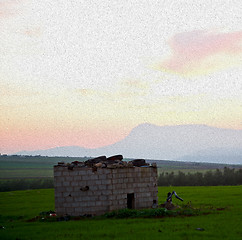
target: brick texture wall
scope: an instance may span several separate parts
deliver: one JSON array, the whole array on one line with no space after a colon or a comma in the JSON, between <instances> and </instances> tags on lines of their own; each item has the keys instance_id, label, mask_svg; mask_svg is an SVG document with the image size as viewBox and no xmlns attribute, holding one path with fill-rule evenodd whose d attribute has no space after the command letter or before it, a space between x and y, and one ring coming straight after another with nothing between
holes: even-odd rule
<instances>
[{"instance_id":1,"label":"brick texture wall","mask_svg":"<svg viewBox=\"0 0 242 240\"><path fill-rule=\"evenodd\" d=\"M157 179L157 168L151 167L131 167L110 169L108 168L97 168L94 172L92 168L82 167L76 167L71 170L66 166L59 166L54 166L55 203L55 207L57 215L65 215L78 216L87 214L96 215L100 215L110 211L121 209L129 207L137 209L150 208L154 203L158 203L157 192L158 194Z\"/></svg>"}]
</instances>

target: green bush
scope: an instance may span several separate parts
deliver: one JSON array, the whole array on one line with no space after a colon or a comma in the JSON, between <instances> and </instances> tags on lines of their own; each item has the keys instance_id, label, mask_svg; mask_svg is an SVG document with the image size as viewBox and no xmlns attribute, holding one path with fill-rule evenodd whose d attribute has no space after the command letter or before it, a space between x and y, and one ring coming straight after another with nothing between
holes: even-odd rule
<instances>
[{"instance_id":1,"label":"green bush","mask_svg":"<svg viewBox=\"0 0 242 240\"><path fill-rule=\"evenodd\" d=\"M0 192L12 191L19 190L38 189L44 189L53 188L54 186L53 178L45 178L41 179L17 179L1 180L0 183Z\"/></svg>"},{"instance_id":2,"label":"green bush","mask_svg":"<svg viewBox=\"0 0 242 240\"><path fill-rule=\"evenodd\" d=\"M105 218L147 218L158 217L171 216L175 216L179 215L186 216L198 215L199 214L197 213L201 211L197 209L187 208L179 208L175 210L168 210L165 208L157 208L155 209L143 209L139 210L131 209L122 209L110 212L107 213L102 216Z\"/></svg>"},{"instance_id":3,"label":"green bush","mask_svg":"<svg viewBox=\"0 0 242 240\"><path fill-rule=\"evenodd\" d=\"M241 185L242 183L242 169L236 170L232 168L225 167L222 171L218 169L217 168L215 172L210 170L203 173L199 172L193 173L189 173L189 172L186 174L180 171L179 170L178 174L174 174L174 172L169 173L167 172L163 172L159 175L158 180L158 185L161 186L206 186L237 185Z\"/></svg>"}]
</instances>

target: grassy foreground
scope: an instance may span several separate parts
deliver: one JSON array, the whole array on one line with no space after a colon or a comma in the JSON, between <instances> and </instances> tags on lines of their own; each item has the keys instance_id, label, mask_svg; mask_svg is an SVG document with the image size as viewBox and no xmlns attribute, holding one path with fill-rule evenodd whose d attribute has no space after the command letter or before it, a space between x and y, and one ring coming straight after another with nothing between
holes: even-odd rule
<instances>
[{"instance_id":1,"label":"grassy foreground","mask_svg":"<svg viewBox=\"0 0 242 240\"><path fill-rule=\"evenodd\" d=\"M183 198L186 204L190 200L195 207L203 207L215 209L212 214L206 215L187 217L141 218L131 219L86 219L77 221L49 222L43 222L39 221L33 222L26 221L45 211L54 210L54 189L5 192L0 193L0 239L16 239L20 240L29 239L125 239L186 239L242 239L242 203L241 199L242 193L242 186L224 186L222 187L159 187L159 200L162 204L166 197L167 192L175 190L179 196ZM174 203L182 203L174 198Z\"/></svg>"}]
</instances>

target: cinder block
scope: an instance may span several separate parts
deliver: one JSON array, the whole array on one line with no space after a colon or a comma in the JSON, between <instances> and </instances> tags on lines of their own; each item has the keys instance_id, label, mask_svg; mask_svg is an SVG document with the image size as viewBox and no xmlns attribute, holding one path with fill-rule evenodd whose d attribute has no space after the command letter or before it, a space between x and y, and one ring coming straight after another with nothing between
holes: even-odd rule
<instances>
[{"instance_id":1,"label":"cinder block","mask_svg":"<svg viewBox=\"0 0 242 240\"><path fill-rule=\"evenodd\" d=\"M60 215L64 212L65 208L61 207L56 207L55 210L58 215Z\"/></svg>"},{"instance_id":2,"label":"cinder block","mask_svg":"<svg viewBox=\"0 0 242 240\"><path fill-rule=\"evenodd\" d=\"M80 205L82 207L87 207L88 206L88 202L81 202Z\"/></svg>"},{"instance_id":3,"label":"cinder block","mask_svg":"<svg viewBox=\"0 0 242 240\"><path fill-rule=\"evenodd\" d=\"M72 203L70 202L64 202L63 205L63 207L68 208L66 207L71 207Z\"/></svg>"},{"instance_id":4,"label":"cinder block","mask_svg":"<svg viewBox=\"0 0 242 240\"><path fill-rule=\"evenodd\" d=\"M107 178L110 179L114 178L113 177L113 176L110 172L108 175L107 173Z\"/></svg>"},{"instance_id":5,"label":"cinder block","mask_svg":"<svg viewBox=\"0 0 242 240\"><path fill-rule=\"evenodd\" d=\"M151 196L151 193L149 192L144 192L146 193L142 193L143 197L145 197L146 198Z\"/></svg>"},{"instance_id":6,"label":"cinder block","mask_svg":"<svg viewBox=\"0 0 242 240\"><path fill-rule=\"evenodd\" d=\"M113 206L118 206L118 200L113 200L112 203L113 201Z\"/></svg>"},{"instance_id":7,"label":"cinder block","mask_svg":"<svg viewBox=\"0 0 242 240\"><path fill-rule=\"evenodd\" d=\"M99 200L100 201L96 201L96 206L101 206L102 204L103 203Z\"/></svg>"},{"instance_id":8,"label":"cinder block","mask_svg":"<svg viewBox=\"0 0 242 240\"><path fill-rule=\"evenodd\" d=\"M103 195L110 196L112 193L112 191L110 190L103 190L102 193Z\"/></svg>"},{"instance_id":9,"label":"cinder block","mask_svg":"<svg viewBox=\"0 0 242 240\"><path fill-rule=\"evenodd\" d=\"M142 176L141 172L137 172L136 174L136 178L142 178Z\"/></svg>"},{"instance_id":10,"label":"cinder block","mask_svg":"<svg viewBox=\"0 0 242 240\"><path fill-rule=\"evenodd\" d=\"M93 185L88 188L92 191L97 191L98 190L98 186L97 185Z\"/></svg>"},{"instance_id":11,"label":"cinder block","mask_svg":"<svg viewBox=\"0 0 242 240\"><path fill-rule=\"evenodd\" d=\"M90 176L86 175L82 175L82 179L80 180L90 180Z\"/></svg>"},{"instance_id":12,"label":"cinder block","mask_svg":"<svg viewBox=\"0 0 242 240\"><path fill-rule=\"evenodd\" d=\"M102 184L100 180L96 180L95 183L97 185L101 185Z\"/></svg>"},{"instance_id":13,"label":"cinder block","mask_svg":"<svg viewBox=\"0 0 242 240\"><path fill-rule=\"evenodd\" d=\"M123 181L124 183L128 183L129 181L129 179L128 178L124 178Z\"/></svg>"},{"instance_id":14,"label":"cinder block","mask_svg":"<svg viewBox=\"0 0 242 240\"><path fill-rule=\"evenodd\" d=\"M70 172L68 170L64 170L66 171L63 171L62 175L65 176L69 176L70 174Z\"/></svg>"},{"instance_id":15,"label":"cinder block","mask_svg":"<svg viewBox=\"0 0 242 240\"><path fill-rule=\"evenodd\" d=\"M112 184L117 184L118 183L118 179L114 178L113 177Z\"/></svg>"},{"instance_id":16,"label":"cinder block","mask_svg":"<svg viewBox=\"0 0 242 240\"><path fill-rule=\"evenodd\" d=\"M94 191L90 190L89 189L86 193L87 196L92 197L96 195L96 193Z\"/></svg>"},{"instance_id":17,"label":"cinder block","mask_svg":"<svg viewBox=\"0 0 242 240\"><path fill-rule=\"evenodd\" d=\"M118 195L123 193L123 189L117 189L119 190L115 190L116 194ZM113 193L114 193L114 192L113 191Z\"/></svg>"},{"instance_id":18,"label":"cinder block","mask_svg":"<svg viewBox=\"0 0 242 240\"><path fill-rule=\"evenodd\" d=\"M56 198L56 203L62 205L62 203L66 202L65 201L63 197L60 197Z\"/></svg>"},{"instance_id":19,"label":"cinder block","mask_svg":"<svg viewBox=\"0 0 242 240\"><path fill-rule=\"evenodd\" d=\"M133 176L133 173L129 173L131 172L127 173L127 177L130 178L134 177Z\"/></svg>"},{"instance_id":20,"label":"cinder block","mask_svg":"<svg viewBox=\"0 0 242 240\"><path fill-rule=\"evenodd\" d=\"M59 181L54 184L56 188L57 187L62 187L62 182Z\"/></svg>"},{"instance_id":21,"label":"cinder block","mask_svg":"<svg viewBox=\"0 0 242 240\"><path fill-rule=\"evenodd\" d=\"M82 199L83 202L87 202L91 201L91 198L88 196L83 196Z\"/></svg>"},{"instance_id":22,"label":"cinder block","mask_svg":"<svg viewBox=\"0 0 242 240\"><path fill-rule=\"evenodd\" d=\"M73 201L73 198L71 197L66 197L65 200L65 202L70 203L74 202Z\"/></svg>"},{"instance_id":23,"label":"cinder block","mask_svg":"<svg viewBox=\"0 0 242 240\"><path fill-rule=\"evenodd\" d=\"M128 183L133 183L134 181L134 179L132 178L128 178Z\"/></svg>"},{"instance_id":24,"label":"cinder block","mask_svg":"<svg viewBox=\"0 0 242 240\"><path fill-rule=\"evenodd\" d=\"M74 169L71 174L71 176L77 176L79 171L75 169Z\"/></svg>"},{"instance_id":25,"label":"cinder block","mask_svg":"<svg viewBox=\"0 0 242 240\"><path fill-rule=\"evenodd\" d=\"M123 205L127 202L122 199L121 199L118 201L119 205Z\"/></svg>"},{"instance_id":26,"label":"cinder block","mask_svg":"<svg viewBox=\"0 0 242 240\"><path fill-rule=\"evenodd\" d=\"M89 188L92 186L96 185L96 180L91 180L87 181L87 186L89 186Z\"/></svg>"},{"instance_id":27,"label":"cinder block","mask_svg":"<svg viewBox=\"0 0 242 240\"><path fill-rule=\"evenodd\" d=\"M84 169L79 169L78 174L80 176L88 175L86 173L88 172L83 168Z\"/></svg>"},{"instance_id":28,"label":"cinder block","mask_svg":"<svg viewBox=\"0 0 242 240\"><path fill-rule=\"evenodd\" d=\"M108 200L107 197L108 196L102 195L99 197L100 201L104 201Z\"/></svg>"},{"instance_id":29,"label":"cinder block","mask_svg":"<svg viewBox=\"0 0 242 240\"><path fill-rule=\"evenodd\" d=\"M71 176L66 176L65 178L65 182L69 182L73 181L73 177Z\"/></svg>"},{"instance_id":30,"label":"cinder block","mask_svg":"<svg viewBox=\"0 0 242 240\"><path fill-rule=\"evenodd\" d=\"M110 195L109 198L110 201L117 200L117 195Z\"/></svg>"},{"instance_id":31,"label":"cinder block","mask_svg":"<svg viewBox=\"0 0 242 240\"><path fill-rule=\"evenodd\" d=\"M79 197L80 196L80 192L76 192L74 190L71 194L72 197ZM74 198L73 201L75 201Z\"/></svg>"},{"instance_id":32,"label":"cinder block","mask_svg":"<svg viewBox=\"0 0 242 240\"><path fill-rule=\"evenodd\" d=\"M90 201L86 204L88 204L88 207L94 207L96 205L95 201ZM91 209L90 208L90 210L91 210Z\"/></svg>"},{"instance_id":33,"label":"cinder block","mask_svg":"<svg viewBox=\"0 0 242 240\"><path fill-rule=\"evenodd\" d=\"M71 182L71 186L75 187L79 185L79 182L73 181Z\"/></svg>"},{"instance_id":34,"label":"cinder block","mask_svg":"<svg viewBox=\"0 0 242 240\"><path fill-rule=\"evenodd\" d=\"M108 175L108 174L112 174L112 169L105 168L104 171L105 169L105 174Z\"/></svg>"},{"instance_id":35,"label":"cinder block","mask_svg":"<svg viewBox=\"0 0 242 240\"><path fill-rule=\"evenodd\" d=\"M63 197L63 193L61 192L55 192L55 196L56 198L60 198Z\"/></svg>"},{"instance_id":36,"label":"cinder block","mask_svg":"<svg viewBox=\"0 0 242 240\"><path fill-rule=\"evenodd\" d=\"M121 189L122 188L122 184L118 184L116 185L117 189Z\"/></svg>"},{"instance_id":37,"label":"cinder block","mask_svg":"<svg viewBox=\"0 0 242 240\"><path fill-rule=\"evenodd\" d=\"M57 191L59 192L63 192L63 194L66 190L66 188L64 187L59 187L55 189L59 190Z\"/></svg>"},{"instance_id":38,"label":"cinder block","mask_svg":"<svg viewBox=\"0 0 242 240\"><path fill-rule=\"evenodd\" d=\"M99 179L98 175L91 175L90 178L90 180L95 180Z\"/></svg>"},{"instance_id":39,"label":"cinder block","mask_svg":"<svg viewBox=\"0 0 242 240\"><path fill-rule=\"evenodd\" d=\"M73 191L76 192L81 192L80 187L82 186L75 186L77 187L73 187Z\"/></svg>"},{"instance_id":40,"label":"cinder block","mask_svg":"<svg viewBox=\"0 0 242 240\"><path fill-rule=\"evenodd\" d=\"M109 211L114 211L120 209L116 206L114 205L109 207Z\"/></svg>"},{"instance_id":41,"label":"cinder block","mask_svg":"<svg viewBox=\"0 0 242 240\"><path fill-rule=\"evenodd\" d=\"M134 189L130 188L125 190L127 191L125 192L130 193L134 193L135 192Z\"/></svg>"},{"instance_id":42,"label":"cinder block","mask_svg":"<svg viewBox=\"0 0 242 240\"><path fill-rule=\"evenodd\" d=\"M97 171L98 176L99 175L103 175L104 173L104 169L102 168L98 168Z\"/></svg>"},{"instance_id":43,"label":"cinder block","mask_svg":"<svg viewBox=\"0 0 242 240\"><path fill-rule=\"evenodd\" d=\"M107 186L105 185L99 185L98 188L100 190L106 190L107 188Z\"/></svg>"},{"instance_id":44,"label":"cinder block","mask_svg":"<svg viewBox=\"0 0 242 240\"><path fill-rule=\"evenodd\" d=\"M118 178L118 183L121 184L125 181L123 180L125 179L121 178L119 180Z\"/></svg>"},{"instance_id":45,"label":"cinder block","mask_svg":"<svg viewBox=\"0 0 242 240\"><path fill-rule=\"evenodd\" d=\"M74 181L78 182L82 180L81 176L77 175L78 176L73 176L73 181Z\"/></svg>"},{"instance_id":46,"label":"cinder block","mask_svg":"<svg viewBox=\"0 0 242 240\"><path fill-rule=\"evenodd\" d=\"M143 178L143 182L149 183L150 181L150 176L147 176L147 175Z\"/></svg>"},{"instance_id":47,"label":"cinder block","mask_svg":"<svg viewBox=\"0 0 242 240\"><path fill-rule=\"evenodd\" d=\"M104 174L100 175L98 175L98 179L99 179L103 180L107 178L108 177Z\"/></svg>"},{"instance_id":48,"label":"cinder block","mask_svg":"<svg viewBox=\"0 0 242 240\"><path fill-rule=\"evenodd\" d=\"M72 205L73 208L79 207L80 205L80 203L78 202L73 202Z\"/></svg>"},{"instance_id":49,"label":"cinder block","mask_svg":"<svg viewBox=\"0 0 242 240\"><path fill-rule=\"evenodd\" d=\"M54 177L61 176L62 176L62 171L55 170L54 173Z\"/></svg>"},{"instance_id":50,"label":"cinder block","mask_svg":"<svg viewBox=\"0 0 242 240\"><path fill-rule=\"evenodd\" d=\"M67 207L66 210L69 214L73 216L73 215L75 212L73 207Z\"/></svg>"},{"instance_id":51,"label":"cinder block","mask_svg":"<svg viewBox=\"0 0 242 240\"><path fill-rule=\"evenodd\" d=\"M118 172L116 175L116 178L124 178L125 176L125 174L123 173Z\"/></svg>"},{"instance_id":52,"label":"cinder block","mask_svg":"<svg viewBox=\"0 0 242 240\"><path fill-rule=\"evenodd\" d=\"M107 185L111 184L111 180L109 179L104 179L106 180L101 180L101 184L106 185Z\"/></svg>"},{"instance_id":53,"label":"cinder block","mask_svg":"<svg viewBox=\"0 0 242 240\"><path fill-rule=\"evenodd\" d=\"M102 195L102 191L98 190L96 191L95 192L95 196L99 196Z\"/></svg>"}]
</instances>

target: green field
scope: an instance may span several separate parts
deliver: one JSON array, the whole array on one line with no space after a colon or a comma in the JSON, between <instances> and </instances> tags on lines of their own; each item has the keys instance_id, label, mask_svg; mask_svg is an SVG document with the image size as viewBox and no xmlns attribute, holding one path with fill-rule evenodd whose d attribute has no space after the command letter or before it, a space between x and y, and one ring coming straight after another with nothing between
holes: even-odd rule
<instances>
[{"instance_id":1,"label":"green field","mask_svg":"<svg viewBox=\"0 0 242 240\"><path fill-rule=\"evenodd\" d=\"M78 161L86 160L86 158L78 158L56 157L47 157L35 156L37 157L31 156L27 157L21 156L0 156L0 179L26 178L34 178L53 177L53 166L59 162L63 161L67 162Z\"/></svg>"},{"instance_id":2,"label":"green field","mask_svg":"<svg viewBox=\"0 0 242 240\"><path fill-rule=\"evenodd\" d=\"M32 156L13 156L0 156L0 179L29 178L38 178L53 177L53 166L61 161L67 162L78 161L84 161L88 159L87 157L83 158L65 157L54 157ZM161 160L146 160L149 162L156 162L158 167L158 175L162 172L174 172L175 174L179 171L186 173L202 172L203 173L209 170L223 169L225 166L227 167L239 169L242 165L232 165L209 163L198 163L184 162ZM123 159L128 161L133 159Z\"/></svg>"},{"instance_id":3,"label":"green field","mask_svg":"<svg viewBox=\"0 0 242 240\"><path fill-rule=\"evenodd\" d=\"M5 192L0 193L0 209L1 213L0 222L1 227L0 232L0 239L64 239L170 239L227 239L231 240L236 239L242 239L242 203L241 198L242 190L242 186L219 186L215 187L159 187L159 203L164 202L167 192L174 190L183 198L185 203L191 201L194 206L198 208L206 208L211 210L211 214L188 217L181 216L177 217L147 218L125 219L84 219L76 221L51 222L37 221L32 222L28 221L44 211L54 210L54 189ZM178 204L182 203L174 198L174 203Z\"/></svg>"}]
</instances>

